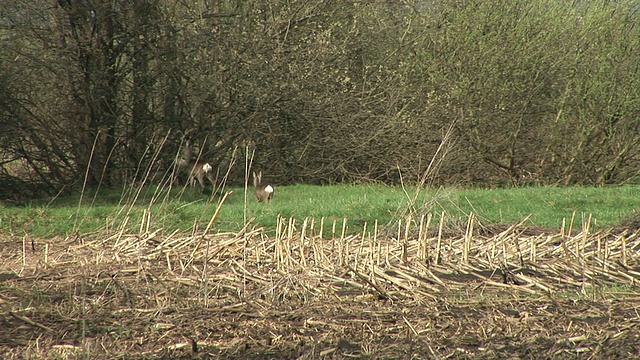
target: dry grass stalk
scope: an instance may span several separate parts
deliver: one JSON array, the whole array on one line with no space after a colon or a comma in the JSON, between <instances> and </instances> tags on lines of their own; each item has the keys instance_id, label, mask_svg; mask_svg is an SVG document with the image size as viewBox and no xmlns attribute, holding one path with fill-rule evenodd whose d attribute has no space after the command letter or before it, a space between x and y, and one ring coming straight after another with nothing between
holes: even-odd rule
<instances>
[{"instance_id":1,"label":"dry grass stalk","mask_svg":"<svg viewBox=\"0 0 640 360\"><path fill-rule=\"evenodd\" d=\"M367 236L367 222L365 221L363 225L363 229L360 238L360 245L358 248L358 252L360 255L362 251L365 247L365 242L369 242L371 237ZM369 245L370 247L370 242Z\"/></svg>"},{"instance_id":2,"label":"dry grass stalk","mask_svg":"<svg viewBox=\"0 0 640 360\"><path fill-rule=\"evenodd\" d=\"M626 237L622 236L624 237L621 237L621 261L624 266L627 266L627 254Z\"/></svg>"},{"instance_id":3,"label":"dry grass stalk","mask_svg":"<svg viewBox=\"0 0 640 360\"><path fill-rule=\"evenodd\" d=\"M575 220L576 212L572 212L572 216L569 224L569 228L568 231L567 236L571 237L572 236L572 232Z\"/></svg>"},{"instance_id":4,"label":"dry grass stalk","mask_svg":"<svg viewBox=\"0 0 640 360\"><path fill-rule=\"evenodd\" d=\"M464 244L462 250L462 260L465 264L469 262L469 254L471 246L471 243L473 236L475 217L471 212L468 219L468 220L464 237Z\"/></svg>"},{"instance_id":5,"label":"dry grass stalk","mask_svg":"<svg viewBox=\"0 0 640 360\"><path fill-rule=\"evenodd\" d=\"M537 262L537 243L539 242L540 238L543 235L538 235L538 236L530 238L529 259L529 260L532 264Z\"/></svg>"},{"instance_id":6,"label":"dry grass stalk","mask_svg":"<svg viewBox=\"0 0 640 360\"><path fill-rule=\"evenodd\" d=\"M332 222L331 236L332 244L336 237L336 230L337 220L335 217Z\"/></svg>"},{"instance_id":7,"label":"dry grass stalk","mask_svg":"<svg viewBox=\"0 0 640 360\"><path fill-rule=\"evenodd\" d=\"M203 233L203 237L207 235L211 229L221 210L222 206L225 202L228 197L231 193L230 191L227 191L223 196L218 205L215 211L207 225L204 232Z\"/></svg>"},{"instance_id":8,"label":"dry grass stalk","mask_svg":"<svg viewBox=\"0 0 640 360\"><path fill-rule=\"evenodd\" d=\"M582 257L581 257L584 261L584 253L586 249L586 245L589 238L591 227L592 216L593 215L589 214L587 219L586 222L587 223L583 222L583 229L582 233L583 235L581 243L582 251Z\"/></svg>"},{"instance_id":9,"label":"dry grass stalk","mask_svg":"<svg viewBox=\"0 0 640 360\"><path fill-rule=\"evenodd\" d=\"M436 264L440 264L441 247L444 227L445 212L444 210L441 214L438 230L437 241L435 253L435 262Z\"/></svg>"},{"instance_id":10,"label":"dry grass stalk","mask_svg":"<svg viewBox=\"0 0 640 360\"><path fill-rule=\"evenodd\" d=\"M300 233L300 243L299 247L300 263L302 267L306 267L307 263L305 253L305 245L306 239L305 237L308 224L308 218L305 218L303 222L302 229Z\"/></svg>"},{"instance_id":11,"label":"dry grass stalk","mask_svg":"<svg viewBox=\"0 0 640 360\"><path fill-rule=\"evenodd\" d=\"M421 226L422 230L420 235L422 247L422 260L430 261L430 245L428 233L429 233L429 228L431 224L432 219L432 215L430 212L426 217L426 221L423 227Z\"/></svg>"},{"instance_id":12,"label":"dry grass stalk","mask_svg":"<svg viewBox=\"0 0 640 360\"><path fill-rule=\"evenodd\" d=\"M374 225L374 234L372 240L372 244L371 248L372 254L372 260L371 258L372 264L374 261L374 252L375 254L375 262L378 267L380 264L381 248L381 244L378 240L378 220L375 220Z\"/></svg>"},{"instance_id":13,"label":"dry grass stalk","mask_svg":"<svg viewBox=\"0 0 640 360\"><path fill-rule=\"evenodd\" d=\"M289 218L287 230L286 244L285 249L285 263L287 268L289 268L293 262L292 254L293 248L292 243L295 231L295 218Z\"/></svg>"},{"instance_id":14,"label":"dry grass stalk","mask_svg":"<svg viewBox=\"0 0 640 360\"><path fill-rule=\"evenodd\" d=\"M400 246L401 242L401 238L402 220L400 219L398 219L397 233L396 240L396 246Z\"/></svg>"},{"instance_id":15,"label":"dry grass stalk","mask_svg":"<svg viewBox=\"0 0 640 360\"><path fill-rule=\"evenodd\" d=\"M309 234L309 238L312 238L316 236L315 232L316 220L315 218L311 218L311 222Z\"/></svg>"},{"instance_id":16,"label":"dry grass stalk","mask_svg":"<svg viewBox=\"0 0 640 360\"><path fill-rule=\"evenodd\" d=\"M358 272L355 268L351 267L348 265L345 266L355 275L361 280L369 285L378 292L379 296L384 299L388 299L390 297L389 296L385 290L377 284L362 274Z\"/></svg>"},{"instance_id":17,"label":"dry grass stalk","mask_svg":"<svg viewBox=\"0 0 640 360\"><path fill-rule=\"evenodd\" d=\"M315 232L313 219L305 219L300 229L296 229L296 219L278 218L275 237L269 237L264 229L247 226L238 233L212 233L211 228L186 234L155 229L149 212L139 234L128 234L120 229L110 236L86 237L82 245L75 238L52 242L44 251L30 252L27 238L10 246L0 246L3 257L0 274L22 270L32 277L2 283L3 299L12 312L52 330L38 333L42 346L51 349L70 327L68 320L81 318L99 329L104 325L94 310L103 308L109 315L105 324L134 322L169 324L146 334L150 343L167 351L167 344L183 344L185 338L195 339L198 348L228 355L245 336L225 331L209 318L212 313L227 323L239 321L244 332L263 325L261 334L276 332L286 334L274 319L303 322L321 335L323 330L355 334L351 325L371 313L340 314L337 309L349 309L350 304L372 304L371 297L394 300L389 302L375 302L376 321L367 322L374 337L383 327L375 328L376 324L406 328L413 338L428 330L434 341L440 341L436 334L448 337L462 335L446 332L464 321L455 313L472 307L475 314L491 308L490 316L514 328L514 332L482 319L472 325L479 336L462 341L494 341L494 335L483 337L480 323L512 339L516 331L547 328L555 321L562 322L562 336L573 339L589 332L602 321L609 326L600 333L609 334L609 328L623 329L605 319L632 319L640 298L635 291L615 290L616 295L634 303L607 300L601 307L589 305L606 294L607 287L637 285L640 275L638 268L640 241L637 231L593 231L587 218L582 232L525 235L523 221L497 234L483 234L475 230L471 215L464 233L445 236L443 212L435 234L429 237L429 215L421 219L419 226L398 223L398 238L383 238L376 223L371 234L366 225L358 236L346 235L347 219L343 219L342 236L336 234L337 220L333 221L331 241L323 240L323 231ZM38 311L29 310L26 304L17 300L34 282L46 290L78 289L63 308L54 308L44 302L36 302ZM121 347L108 335L95 334L97 342L103 342L114 351L137 351L135 341L123 338ZM198 338L209 326L229 336L226 343ZM27 326L38 332L45 329L8 315L14 333ZM562 298L568 293L582 291L591 301L582 309L580 300L574 303ZM78 332L80 349L87 349L93 339ZM563 315L580 316L577 310L588 311L589 321L575 321ZM568 248L575 250L581 261L567 261ZM503 316L501 309L527 315L521 317ZM142 357L159 357L152 346ZM287 336L271 338L275 347ZM428 323L438 317L437 329ZM429 311L429 316L422 318L415 314ZM313 314L305 312L310 306L318 311ZM424 262L433 253L435 262ZM408 310L401 314L397 304ZM600 339L589 346L595 350ZM441 342L438 348L446 348L448 343ZM188 315L175 309L189 309ZM523 304L532 304L521 312ZM343 347L327 344L342 351ZM622 306L626 312L617 314Z\"/></svg>"}]
</instances>

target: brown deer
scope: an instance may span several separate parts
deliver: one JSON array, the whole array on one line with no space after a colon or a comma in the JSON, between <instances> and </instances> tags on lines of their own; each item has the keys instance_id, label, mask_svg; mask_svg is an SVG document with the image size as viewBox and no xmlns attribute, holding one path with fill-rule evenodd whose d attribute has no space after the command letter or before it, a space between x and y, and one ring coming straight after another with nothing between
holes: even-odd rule
<instances>
[{"instance_id":1,"label":"brown deer","mask_svg":"<svg viewBox=\"0 0 640 360\"><path fill-rule=\"evenodd\" d=\"M204 190L205 186L205 178L209 180L215 190L216 182L216 176L214 173L214 169L210 162L208 162L199 158L194 158L193 150L190 141L186 140L185 146L181 163L187 167L185 168L189 171L187 183L194 188L196 180Z\"/></svg>"},{"instance_id":2,"label":"brown deer","mask_svg":"<svg viewBox=\"0 0 640 360\"><path fill-rule=\"evenodd\" d=\"M270 185L262 182L262 171L257 174L253 171L253 181L255 189L255 195L258 202L270 202L273 198L274 188Z\"/></svg>"}]
</instances>

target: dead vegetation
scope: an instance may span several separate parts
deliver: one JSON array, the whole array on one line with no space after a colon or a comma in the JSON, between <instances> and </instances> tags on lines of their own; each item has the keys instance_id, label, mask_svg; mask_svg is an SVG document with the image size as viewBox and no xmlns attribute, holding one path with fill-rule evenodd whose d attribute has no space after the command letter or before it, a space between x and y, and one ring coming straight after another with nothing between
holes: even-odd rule
<instances>
[{"instance_id":1,"label":"dead vegetation","mask_svg":"<svg viewBox=\"0 0 640 360\"><path fill-rule=\"evenodd\" d=\"M36 358L147 359L155 358L296 359L335 358L624 358L640 356L640 290L640 242L638 229L590 231L589 219L576 230L570 222L558 233L532 232L522 222L493 233L477 231L473 215L461 234L445 236L441 224L431 224L430 217L399 223L395 236L378 236L377 224L365 224L360 235L346 235L347 222L305 220L301 225L290 219L280 219L275 237L266 235L263 229L247 227L238 233L209 234L215 215L206 230L185 234L152 229L149 216L133 235L124 224L120 232L44 240L25 237L5 237L0 240L0 353L4 359Z\"/></svg>"}]
</instances>

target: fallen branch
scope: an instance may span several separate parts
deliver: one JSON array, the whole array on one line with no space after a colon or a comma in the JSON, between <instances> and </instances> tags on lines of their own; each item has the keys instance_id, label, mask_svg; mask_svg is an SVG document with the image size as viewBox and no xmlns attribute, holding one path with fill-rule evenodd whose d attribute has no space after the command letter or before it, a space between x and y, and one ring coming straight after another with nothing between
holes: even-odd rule
<instances>
[{"instance_id":1,"label":"fallen branch","mask_svg":"<svg viewBox=\"0 0 640 360\"><path fill-rule=\"evenodd\" d=\"M21 316L11 311L8 313L15 318L24 322L32 326L40 328L46 331L50 332L54 331L52 329L46 326L36 322L24 316Z\"/></svg>"}]
</instances>

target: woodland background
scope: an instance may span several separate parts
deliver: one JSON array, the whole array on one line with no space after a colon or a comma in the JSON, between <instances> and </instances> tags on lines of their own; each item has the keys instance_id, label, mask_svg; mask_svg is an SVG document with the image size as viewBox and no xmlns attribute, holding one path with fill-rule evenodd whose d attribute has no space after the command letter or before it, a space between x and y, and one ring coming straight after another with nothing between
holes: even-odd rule
<instances>
[{"instance_id":1,"label":"woodland background","mask_svg":"<svg viewBox=\"0 0 640 360\"><path fill-rule=\"evenodd\" d=\"M638 1L476 0L388 1L302 0L57 0L0 1L0 198L30 197L77 190L82 186L119 186L143 179L158 183L170 172L186 137L199 144L204 156L226 168L232 163L231 182L243 182L246 153L256 152L251 165L279 184L301 183L382 182L393 184L426 180L435 185L494 186L538 184L561 185L596 185L637 183L640 178L640 7Z\"/></svg>"}]
</instances>

